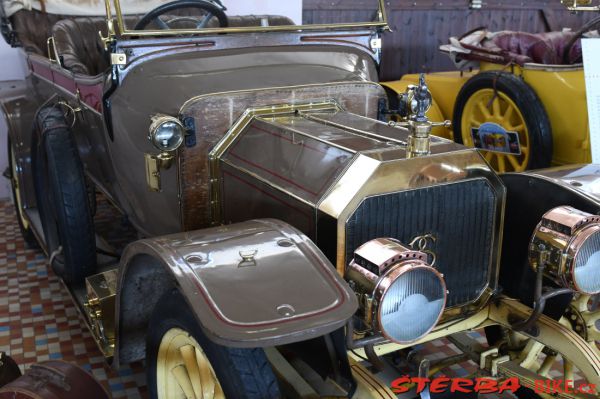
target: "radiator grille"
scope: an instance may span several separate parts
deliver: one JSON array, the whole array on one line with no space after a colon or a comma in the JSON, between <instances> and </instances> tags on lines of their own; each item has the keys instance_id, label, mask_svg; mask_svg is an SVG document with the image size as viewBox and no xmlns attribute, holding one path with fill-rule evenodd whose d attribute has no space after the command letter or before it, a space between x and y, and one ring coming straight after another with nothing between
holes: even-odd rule
<instances>
[{"instance_id":1,"label":"radiator grille","mask_svg":"<svg viewBox=\"0 0 600 399\"><path fill-rule=\"evenodd\" d=\"M461 305L475 300L487 285L490 278L494 235L495 211L498 201L492 189L485 179L476 179L460 182L366 198L349 219L346 225L346 261L352 259L354 250L367 241L380 237L389 237L398 239L407 245L416 237L432 233L436 238L435 244L430 242L428 248L434 252L437 258L435 267L444 275L449 292L447 306Z\"/></svg>"}]
</instances>

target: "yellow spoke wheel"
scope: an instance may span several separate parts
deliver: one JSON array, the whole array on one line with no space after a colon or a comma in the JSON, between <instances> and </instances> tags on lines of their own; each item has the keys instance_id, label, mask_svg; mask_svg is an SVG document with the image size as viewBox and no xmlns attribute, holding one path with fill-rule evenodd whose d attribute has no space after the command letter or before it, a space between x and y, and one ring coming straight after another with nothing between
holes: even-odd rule
<instances>
[{"instance_id":1,"label":"yellow spoke wheel","mask_svg":"<svg viewBox=\"0 0 600 399\"><path fill-rule=\"evenodd\" d=\"M498 152L481 149L479 151L493 169L500 173L511 172L520 172L530 169L550 166L552 158L552 135L548 117L542 104L532 88L525 83L522 79L510 73L497 71L479 73L467 81L460 91L456 102L453 116L455 141L471 147L475 147L473 136L474 129L478 129L485 123L496 127L500 132L515 133L519 140L520 154L510 154L506 152Z\"/></svg>"},{"instance_id":2,"label":"yellow spoke wheel","mask_svg":"<svg viewBox=\"0 0 600 399\"><path fill-rule=\"evenodd\" d=\"M483 123L490 122L497 124L509 132L517 132L519 139L521 155L512 155L504 153L481 150L484 157L497 172L525 171L529 163L530 151L529 132L523 117L517 106L505 93L499 92L495 94L493 89L482 89L473 94L465 105L461 122L461 133L463 144L474 148L472 133L472 128L479 128Z\"/></svg>"},{"instance_id":3,"label":"yellow spoke wheel","mask_svg":"<svg viewBox=\"0 0 600 399\"><path fill-rule=\"evenodd\" d=\"M160 399L225 399L221 385L205 353L196 340L185 331L178 328L171 328L163 337L159 347L156 369L157 392Z\"/></svg>"},{"instance_id":4,"label":"yellow spoke wheel","mask_svg":"<svg viewBox=\"0 0 600 399\"><path fill-rule=\"evenodd\" d=\"M218 344L209 338L182 294L176 289L161 295L152 313L146 338L146 354L147 380L150 399L280 399L281 395L277 379L262 348L236 348Z\"/></svg>"}]
</instances>

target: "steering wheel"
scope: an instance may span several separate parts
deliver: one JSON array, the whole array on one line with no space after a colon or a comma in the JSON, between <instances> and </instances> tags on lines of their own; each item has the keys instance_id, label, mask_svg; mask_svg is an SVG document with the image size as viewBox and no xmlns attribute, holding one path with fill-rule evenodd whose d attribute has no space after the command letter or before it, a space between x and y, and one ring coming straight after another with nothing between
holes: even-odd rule
<instances>
[{"instance_id":1,"label":"steering wheel","mask_svg":"<svg viewBox=\"0 0 600 399\"><path fill-rule=\"evenodd\" d=\"M563 63L566 64L576 63L580 57L576 59L572 60L569 59L570 53L573 47L578 40L587 32L600 25L600 17L596 17L585 24L581 29L576 32L572 38L568 41L563 50Z\"/></svg>"},{"instance_id":2,"label":"steering wheel","mask_svg":"<svg viewBox=\"0 0 600 399\"><path fill-rule=\"evenodd\" d=\"M205 28L213 17L217 18L219 22L219 26L224 28L228 26L228 19L224 11L224 7L218 7L222 4L217 1L217 3L206 0L177 0L172 2L166 3L159 6L150 11L139 20L133 30L142 30L148 26L151 22L155 22L160 29L170 29L169 22L188 21L196 22L196 29L200 29ZM159 18L160 16L176 10L186 8L194 8L206 11L206 14L202 19L189 16L181 17L177 17L170 21L166 22Z\"/></svg>"}]
</instances>

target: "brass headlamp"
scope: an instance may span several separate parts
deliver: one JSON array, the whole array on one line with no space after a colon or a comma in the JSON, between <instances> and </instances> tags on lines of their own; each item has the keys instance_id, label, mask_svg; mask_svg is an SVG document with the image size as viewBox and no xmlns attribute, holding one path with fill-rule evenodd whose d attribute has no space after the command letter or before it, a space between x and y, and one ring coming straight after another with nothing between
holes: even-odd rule
<instances>
[{"instance_id":1,"label":"brass headlamp","mask_svg":"<svg viewBox=\"0 0 600 399\"><path fill-rule=\"evenodd\" d=\"M595 294L600 293L600 216L590 214L568 206L561 206L551 210L545 214L535 230L529 246L529 263L536 272L543 261L546 275L554 280L558 285L587 294Z\"/></svg>"},{"instance_id":2,"label":"brass headlamp","mask_svg":"<svg viewBox=\"0 0 600 399\"><path fill-rule=\"evenodd\" d=\"M353 259L347 268L345 277L358 296L361 316L366 325L370 326L373 331L396 343L406 344L414 342L429 333L439 321L445 307L447 292L443 276L428 263L428 255L423 252L413 250L390 238L378 238L364 244L356 250Z\"/></svg>"}]
</instances>

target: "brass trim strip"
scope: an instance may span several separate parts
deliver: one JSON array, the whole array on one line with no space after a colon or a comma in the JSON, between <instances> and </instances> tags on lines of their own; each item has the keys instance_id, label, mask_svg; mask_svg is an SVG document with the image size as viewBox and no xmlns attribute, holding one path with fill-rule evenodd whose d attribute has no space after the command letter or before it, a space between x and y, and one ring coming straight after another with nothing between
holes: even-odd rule
<instances>
[{"instance_id":1,"label":"brass trim strip","mask_svg":"<svg viewBox=\"0 0 600 399\"><path fill-rule=\"evenodd\" d=\"M215 28L193 29L146 30L130 30L126 28L120 3L120 0L113 0L117 17L119 35L124 37L131 36L141 37L156 36L169 36L184 35L188 34L195 35L218 34L223 33L246 33L269 32L295 31L322 30L346 29L351 28L378 28L389 31L390 29L388 23L384 0L378 0L378 21L372 22L343 23L327 24L301 25L285 25L262 27L263 26L249 27Z\"/></svg>"}]
</instances>

